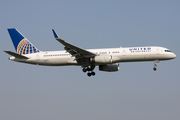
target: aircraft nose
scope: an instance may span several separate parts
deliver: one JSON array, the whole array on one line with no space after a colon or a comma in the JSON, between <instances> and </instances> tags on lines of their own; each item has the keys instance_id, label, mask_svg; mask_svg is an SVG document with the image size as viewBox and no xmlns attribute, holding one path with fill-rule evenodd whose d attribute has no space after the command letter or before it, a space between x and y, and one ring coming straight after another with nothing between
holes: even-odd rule
<instances>
[{"instance_id":1,"label":"aircraft nose","mask_svg":"<svg viewBox=\"0 0 180 120\"><path fill-rule=\"evenodd\" d=\"M176 58L176 54L173 53L172 57L173 59Z\"/></svg>"}]
</instances>

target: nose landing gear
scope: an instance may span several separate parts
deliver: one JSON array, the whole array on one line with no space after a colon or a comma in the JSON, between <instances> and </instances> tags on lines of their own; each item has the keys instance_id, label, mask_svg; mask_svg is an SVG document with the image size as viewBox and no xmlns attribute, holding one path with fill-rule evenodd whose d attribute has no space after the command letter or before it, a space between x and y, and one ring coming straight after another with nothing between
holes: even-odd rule
<instances>
[{"instance_id":1,"label":"nose landing gear","mask_svg":"<svg viewBox=\"0 0 180 120\"><path fill-rule=\"evenodd\" d=\"M156 66L157 68L157 63L159 63L159 60L155 60L154 62L154 66L153 70L156 71L157 70Z\"/></svg>"},{"instance_id":2,"label":"nose landing gear","mask_svg":"<svg viewBox=\"0 0 180 120\"><path fill-rule=\"evenodd\" d=\"M155 71L158 69L155 67L152 69Z\"/></svg>"}]
</instances>

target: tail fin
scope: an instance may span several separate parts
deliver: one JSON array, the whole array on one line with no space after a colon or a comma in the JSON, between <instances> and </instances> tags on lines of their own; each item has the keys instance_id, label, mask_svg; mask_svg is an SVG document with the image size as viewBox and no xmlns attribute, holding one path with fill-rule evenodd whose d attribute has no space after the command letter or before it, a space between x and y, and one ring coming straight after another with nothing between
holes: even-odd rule
<instances>
[{"instance_id":1,"label":"tail fin","mask_svg":"<svg viewBox=\"0 0 180 120\"><path fill-rule=\"evenodd\" d=\"M40 51L30 42L16 29L14 28L10 28L12 29L8 29L8 31L14 45L16 52L21 55L23 54L27 54L36 53Z\"/></svg>"}]
</instances>

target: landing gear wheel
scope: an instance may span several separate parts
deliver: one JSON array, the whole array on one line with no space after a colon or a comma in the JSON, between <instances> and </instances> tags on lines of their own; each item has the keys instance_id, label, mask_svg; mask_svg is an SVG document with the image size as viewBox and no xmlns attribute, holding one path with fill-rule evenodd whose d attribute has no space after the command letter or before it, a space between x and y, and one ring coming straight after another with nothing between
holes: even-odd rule
<instances>
[{"instance_id":1,"label":"landing gear wheel","mask_svg":"<svg viewBox=\"0 0 180 120\"><path fill-rule=\"evenodd\" d=\"M87 71L91 71L91 70L88 66Z\"/></svg>"},{"instance_id":2,"label":"landing gear wheel","mask_svg":"<svg viewBox=\"0 0 180 120\"><path fill-rule=\"evenodd\" d=\"M88 71L87 75L90 77L91 76L95 76L95 72L93 72L93 71L95 67L95 65L91 65L90 67L88 66L84 66L82 70L84 73Z\"/></svg>"},{"instance_id":3,"label":"landing gear wheel","mask_svg":"<svg viewBox=\"0 0 180 120\"><path fill-rule=\"evenodd\" d=\"M86 68L83 68L82 71L85 72L87 71Z\"/></svg>"},{"instance_id":4,"label":"landing gear wheel","mask_svg":"<svg viewBox=\"0 0 180 120\"><path fill-rule=\"evenodd\" d=\"M158 69L155 67L152 69L155 71Z\"/></svg>"},{"instance_id":5,"label":"landing gear wheel","mask_svg":"<svg viewBox=\"0 0 180 120\"><path fill-rule=\"evenodd\" d=\"M90 78L91 74L91 73L87 73L87 74Z\"/></svg>"},{"instance_id":6,"label":"landing gear wheel","mask_svg":"<svg viewBox=\"0 0 180 120\"><path fill-rule=\"evenodd\" d=\"M95 76L95 72L92 72L91 75Z\"/></svg>"}]
</instances>

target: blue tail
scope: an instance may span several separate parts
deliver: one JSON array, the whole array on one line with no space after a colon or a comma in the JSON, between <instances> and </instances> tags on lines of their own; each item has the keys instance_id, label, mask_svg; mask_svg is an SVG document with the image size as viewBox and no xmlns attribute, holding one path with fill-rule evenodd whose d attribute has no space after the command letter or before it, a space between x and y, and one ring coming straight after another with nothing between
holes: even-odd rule
<instances>
[{"instance_id":1,"label":"blue tail","mask_svg":"<svg viewBox=\"0 0 180 120\"><path fill-rule=\"evenodd\" d=\"M8 31L14 45L16 52L21 55L24 54L28 54L40 52L36 47L23 36L17 29L13 28L9 29L8 30Z\"/></svg>"}]
</instances>

